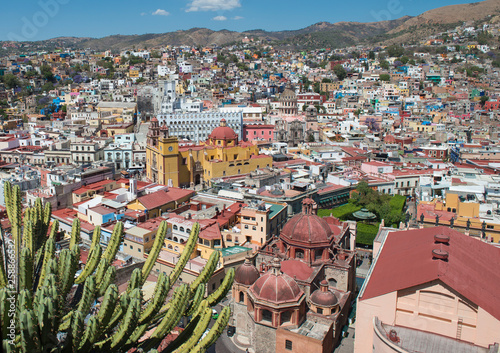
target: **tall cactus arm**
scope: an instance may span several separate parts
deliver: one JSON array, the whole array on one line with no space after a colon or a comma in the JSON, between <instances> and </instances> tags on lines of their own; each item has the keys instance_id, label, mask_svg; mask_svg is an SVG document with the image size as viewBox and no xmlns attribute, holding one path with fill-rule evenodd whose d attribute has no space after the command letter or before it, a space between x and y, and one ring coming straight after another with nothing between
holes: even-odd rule
<instances>
[{"instance_id":1,"label":"tall cactus arm","mask_svg":"<svg viewBox=\"0 0 500 353\"><path fill-rule=\"evenodd\" d=\"M97 283L101 283L105 275L110 263L104 258L101 258L97 267L97 269L95 275L96 281Z\"/></svg>"},{"instance_id":2,"label":"tall cactus arm","mask_svg":"<svg viewBox=\"0 0 500 353\"><path fill-rule=\"evenodd\" d=\"M4 288L7 286L8 282L7 275L4 265L4 257L2 248L0 246L0 288ZM3 244L5 244L4 241Z\"/></svg>"},{"instance_id":3,"label":"tall cactus arm","mask_svg":"<svg viewBox=\"0 0 500 353\"><path fill-rule=\"evenodd\" d=\"M65 299L70 290L74 283L74 277L77 270L78 264L78 260L75 253L68 249L63 249L60 254L59 258L58 269L58 275L60 292L61 298Z\"/></svg>"},{"instance_id":4,"label":"tall cactus arm","mask_svg":"<svg viewBox=\"0 0 500 353\"><path fill-rule=\"evenodd\" d=\"M73 311L70 321L70 329L66 338L65 345L63 352L76 352L81 343L83 337L84 327L84 321L85 317L82 313L78 311Z\"/></svg>"},{"instance_id":5,"label":"tall cactus arm","mask_svg":"<svg viewBox=\"0 0 500 353\"><path fill-rule=\"evenodd\" d=\"M174 297L171 302L170 308L168 310L160 323L156 328L149 340L141 343L139 347L146 351L150 349L155 348L160 344L163 339L177 324L182 316L187 306L188 300L188 289L186 285L182 285L174 291Z\"/></svg>"},{"instance_id":6,"label":"tall cactus arm","mask_svg":"<svg viewBox=\"0 0 500 353\"><path fill-rule=\"evenodd\" d=\"M79 218L75 218L73 221L72 225L69 249L72 250L80 243L81 239L80 240L81 234L81 226Z\"/></svg>"},{"instance_id":7,"label":"tall cactus arm","mask_svg":"<svg viewBox=\"0 0 500 353\"><path fill-rule=\"evenodd\" d=\"M0 288L0 314L1 318L0 323L1 324L0 331L1 335L0 337L2 341L8 339L7 335L9 332L8 326L10 325L9 311L10 305L9 295L7 288Z\"/></svg>"},{"instance_id":8,"label":"tall cactus arm","mask_svg":"<svg viewBox=\"0 0 500 353\"><path fill-rule=\"evenodd\" d=\"M99 332L101 332L103 328L107 327L113 315L119 297L118 292L118 288L115 284L111 284L107 289L105 293L99 310L97 316L99 323Z\"/></svg>"},{"instance_id":9,"label":"tall cactus arm","mask_svg":"<svg viewBox=\"0 0 500 353\"><path fill-rule=\"evenodd\" d=\"M191 302L186 314L187 316L191 316L192 315L199 310L201 302L203 301L205 293L205 286L204 284L200 284L196 290L193 298L192 302Z\"/></svg>"},{"instance_id":10,"label":"tall cactus arm","mask_svg":"<svg viewBox=\"0 0 500 353\"><path fill-rule=\"evenodd\" d=\"M128 284L127 291L129 293L130 293L135 289L140 288L142 284L141 272L142 271L137 268L135 269L134 269L131 275L131 277Z\"/></svg>"},{"instance_id":11,"label":"tall cactus arm","mask_svg":"<svg viewBox=\"0 0 500 353\"><path fill-rule=\"evenodd\" d=\"M76 309L85 316L89 313L90 309L95 298L96 288L96 284L94 276L89 276L85 282L82 296L79 302L78 309Z\"/></svg>"},{"instance_id":12,"label":"tall cactus arm","mask_svg":"<svg viewBox=\"0 0 500 353\"><path fill-rule=\"evenodd\" d=\"M78 348L78 352L86 352L91 351L92 346L94 343L96 341L99 327L99 323L97 317L91 316L88 321L84 332L83 337Z\"/></svg>"},{"instance_id":13,"label":"tall cactus arm","mask_svg":"<svg viewBox=\"0 0 500 353\"><path fill-rule=\"evenodd\" d=\"M101 228L98 225L94 230L92 238L92 242L89 255L87 261L83 270L80 274L75 281L76 284L84 283L86 278L95 271L101 257L102 253L102 249L100 245Z\"/></svg>"},{"instance_id":14,"label":"tall cactus arm","mask_svg":"<svg viewBox=\"0 0 500 353\"><path fill-rule=\"evenodd\" d=\"M235 272L234 268L230 268L226 274L222 283L216 290L207 297L210 306L213 306L220 302L227 294L230 289L231 289L233 282L235 274Z\"/></svg>"},{"instance_id":15,"label":"tall cactus arm","mask_svg":"<svg viewBox=\"0 0 500 353\"><path fill-rule=\"evenodd\" d=\"M13 208L12 207L12 186L10 182L8 181L6 181L4 185L4 194L6 209L9 220L13 218L12 212Z\"/></svg>"},{"instance_id":16,"label":"tall cactus arm","mask_svg":"<svg viewBox=\"0 0 500 353\"><path fill-rule=\"evenodd\" d=\"M180 275L184 269L192 253L195 249L198 241L199 229L200 228L199 223L195 223L192 228L190 236L181 255L178 260L174 268L170 274L170 281L173 285Z\"/></svg>"},{"instance_id":17,"label":"tall cactus arm","mask_svg":"<svg viewBox=\"0 0 500 353\"><path fill-rule=\"evenodd\" d=\"M113 230L110 240L106 249L102 257L108 261L108 263L112 263L118 251L123 239L123 223L121 222L117 222Z\"/></svg>"},{"instance_id":18,"label":"tall cactus arm","mask_svg":"<svg viewBox=\"0 0 500 353\"><path fill-rule=\"evenodd\" d=\"M188 353L198 342L204 333L207 329L210 323L212 312L211 308L205 308L201 314L199 321L189 338L189 339L176 350L173 352L180 353Z\"/></svg>"},{"instance_id":19,"label":"tall cactus arm","mask_svg":"<svg viewBox=\"0 0 500 353\"><path fill-rule=\"evenodd\" d=\"M148 257L142 268L142 284L144 284L152 269L164 244L167 227L166 221L162 221L159 226L153 246L151 250L148 255Z\"/></svg>"},{"instance_id":20,"label":"tall cactus arm","mask_svg":"<svg viewBox=\"0 0 500 353\"><path fill-rule=\"evenodd\" d=\"M28 353L41 351L40 348L40 339L38 331L38 327L35 320L34 316L31 310L26 310L21 312L19 317L21 333L21 344L22 352Z\"/></svg>"},{"instance_id":21,"label":"tall cactus arm","mask_svg":"<svg viewBox=\"0 0 500 353\"><path fill-rule=\"evenodd\" d=\"M135 328L139 319L140 313L140 305L142 294L140 293L140 289L134 289L131 295L132 299L124 318L117 332L113 335L113 339L111 343L111 350L119 347L127 341Z\"/></svg>"},{"instance_id":22,"label":"tall cactus arm","mask_svg":"<svg viewBox=\"0 0 500 353\"><path fill-rule=\"evenodd\" d=\"M211 277L216 268L219 261L220 256L220 252L218 251L213 251L207 263L197 278L194 280L190 286L190 289L192 293L198 288L201 283L206 284Z\"/></svg>"},{"instance_id":23,"label":"tall cactus arm","mask_svg":"<svg viewBox=\"0 0 500 353\"><path fill-rule=\"evenodd\" d=\"M47 272L47 268L50 260L54 258L55 250L55 241L53 238L49 238L46 243L44 255L43 262L40 275L38 282L38 287L42 285L46 276Z\"/></svg>"},{"instance_id":24,"label":"tall cactus arm","mask_svg":"<svg viewBox=\"0 0 500 353\"><path fill-rule=\"evenodd\" d=\"M49 228L51 216L52 206L50 202L46 202L44 207L42 219L42 226L38 237L36 243L36 247L35 251L42 247L45 242L47 238L46 236L48 228Z\"/></svg>"},{"instance_id":25,"label":"tall cactus arm","mask_svg":"<svg viewBox=\"0 0 500 353\"><path fill-rule=\"evenodd\" d=\"M21 198L21 194L19 186L15 185L12 189L12 219L10 219L11 224L12 238L14 242L15 246L15 251L16 257L17 259L19 255L19 251L21 243L21 233L22 213Z\"/></svg>"},{"instance_id":26,"label":"tall cactus arm","mask_svg":"<svg viewBox=\"0 0 500 353\"><path fill-rule=\"evenodd\" d=\"M33 235L35 231L35 224L33 219L36 215L34 214L35 210L30 208L27 208L24 213L23 232L23 236L22 240L23 248L26 247L32 251L33 251L34 245Z\"/></svg>"},{"instance_id":27,"label":"tall cactus arm","mask_svg":"<svg viewBox=\"0 0 500 353\"><path fill-rule=\"evenodd\" d=\"M152 318L161 308L165 301L167 297L170 286L169 279L165 274L161 273L158 278L151 301L149 303L146 308L142 313L140 317L139 324L144 324L149 322Z\"/></svg>"},{"instance_id":28,"label":"tall cactus arm","mask_svg":"<svg viewBox=\"0 0 500 353\"><path fill-rule=\"evenodd\" d=\"M18 274L19 282L19 289L21 290L25 289L32 290L33 284L33 261L31 251L27 246L21 250L21 254L19 264L19 276Z\"/></svg>"},{"instance_id":29,"label":"tall cactus arm","mask_svg":"<svg viewBox=\"0 0 500 353\"><path fill-rule=\"evenodd\" d=\"M37 315L38 317L38 323L40 334L42 348L43 346L45 351L50 348L54 348L57 346L58 342L56 335L55 317L57 316L57 301L50 297L46 297L41 304L38 309Z\"/></svg>"},{"instance_id":30,"label":"tall cactus arm","mask_svg":"<svg viewBox=\"0 0 500 353\"><path fill-rule=\"evenodd\" d=\"M223 332L229 321L231 315L231 311L228 305L222 309L217 320L208 333L191 351L193 353L203 353L216 342Z\"/></svg>"},{"instance_id":31,"label":"tall cactus arm","mask_svg":"<svg viewBox=\"0 0 500 353\"><path fill-rule=\"evenodd\" d=\"M102 296L105 292L109 285L113 283L115 279L116 275L116 267L112 266L110 266L106 271L106 272L100 284L99 285L98 292L98 296Z\"/></svg>"},{"instance_id":32,"label":"tall cactus arm","mask_svg":"<svg viewBox=\"0 0 500 353\"><path fill-rule=\"evenodd\" d=\"M33 308L32 295L31 290L24 289L22 290L21 290L17 298L17 304L18 310L19 312L23 310L29 310Z\"/></svg>"}]
</instances>

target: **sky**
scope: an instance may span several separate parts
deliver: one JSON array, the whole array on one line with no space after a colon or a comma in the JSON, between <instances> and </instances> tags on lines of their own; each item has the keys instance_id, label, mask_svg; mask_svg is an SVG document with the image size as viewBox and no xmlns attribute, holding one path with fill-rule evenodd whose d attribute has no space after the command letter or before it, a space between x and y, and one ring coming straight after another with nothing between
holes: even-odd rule
<instances>
[{"instance_id":1,"label":"sky","mask_svg":"<svg viewBox=\"0 0 500 353\"><path fill-rule=\"evenodd\" d=\"M5 1L2 5L2 21L0 21L0 40L40 40L64 36L87 37L97 38L118 34L127 35L132 34L161 33L200 27L216 30L225 29L239 31L255 29L262 29L271 31L300 29L321 21L333 22L346 21L372 22L398 18L406 15L415 16L430 9L447 5L472 2L465 0L375 0L340 1L336 0L317 0L313 1L297 0L152 0L145 1L114 0L25 0L21 1Z\"/></svg>"}]
</instances>

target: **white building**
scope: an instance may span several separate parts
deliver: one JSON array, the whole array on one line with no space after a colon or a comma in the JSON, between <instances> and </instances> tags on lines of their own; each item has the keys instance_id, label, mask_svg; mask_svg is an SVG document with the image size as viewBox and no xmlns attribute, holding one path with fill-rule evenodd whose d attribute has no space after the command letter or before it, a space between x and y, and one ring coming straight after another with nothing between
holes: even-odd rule
<instances>
[{"instance_id":1,"label":"white building","mask_svg":"<svg viewBox=\"0 0 500 353\"><path fill-rule=\"evenodd\" d=\"M171 136L176 136L179 138L186 138L197 142L206 140L211 132L217 127L220 126L221 119L225 119L228 127L232 128L237 133L240 140L242 139L243 121L243 115L241 111L239 112L201 112L197 113L161 114L156 116L161 126L164 121L169 128L169 132Z\"/></svg>"}]
</instances>

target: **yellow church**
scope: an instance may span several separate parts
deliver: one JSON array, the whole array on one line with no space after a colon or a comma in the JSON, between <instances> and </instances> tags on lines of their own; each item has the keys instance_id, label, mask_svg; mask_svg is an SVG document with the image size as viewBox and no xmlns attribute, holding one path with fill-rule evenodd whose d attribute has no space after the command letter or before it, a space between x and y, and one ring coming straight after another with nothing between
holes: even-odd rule
<instances>
[{"instance_id":1,"label":"yellow church","mask_svg":"<svg viewBox=\"0 0 500 353\"><path fill-rule=\"evenodd\" d=\"M177 137L169 137L169 129L164 122L161 126L155 116L151 121L147 137L146 162L147 178L153 182L174 187L190 187L204 183L209 183L210 179L245 174L257 169L272 166L272 156L260 155L258 147L250 143L238 141L238 135L226 123L225 119L221 120L219 127L215 128L209 136L206 142L199 145L189 146L179 146Z\"/></svg>"}]
</instances>

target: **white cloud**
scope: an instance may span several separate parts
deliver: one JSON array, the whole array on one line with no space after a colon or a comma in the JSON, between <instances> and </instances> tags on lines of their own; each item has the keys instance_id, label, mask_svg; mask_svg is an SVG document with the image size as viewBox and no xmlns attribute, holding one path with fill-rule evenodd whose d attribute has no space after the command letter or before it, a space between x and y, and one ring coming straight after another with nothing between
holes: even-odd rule
<instances>
[{"instance_id":1,"label":"white cloud","mask_svg":"<svg viewBox=\"0 0 500 353\"><path fill-rule=\"evenodd\" d=\"M217 16L213 18L212 19L212 20L219 21L226 21L227 19L227 17L223 16Z\"/></svg>"},{"instance_id":2,"label":"white cloud","mask_svg":"<svg viewBox=\"0 0 500 353\"><path fill-rule=\"evenodd\" d=\"M236 20L240 20L244 18L241 16L236 16L231 19Z\"/></svg>"},{"instance_id":3,"label":"white cloud","mask_svg":"<svg viewBox=\"0 0 500 353\"><path fill-rule=\"evenodd\" d=\"M192 0L188 5L186 12L207 11L231 10L235 8L241 7L240 0Z\"/></svg>"},{"instance_id":4,"label":"white cloud","mask_svg":"<svg viewBox=\"0 0 500 353\"><path fill-rule=\"evenodd\" d=\"M144 12L143 12L139 15L144 16L148 13Z\"/></svg>"},{"instance_id":5,"label":"white cloud","mask_svg":"<svg viewBox=\"0 0 500 353\"><path fill-rule=\"evenodd\" d=\"M171 14L165 10L161 9L158 9L151 14L154 15L167 16Z\"/></svg>"}]
</instances>

